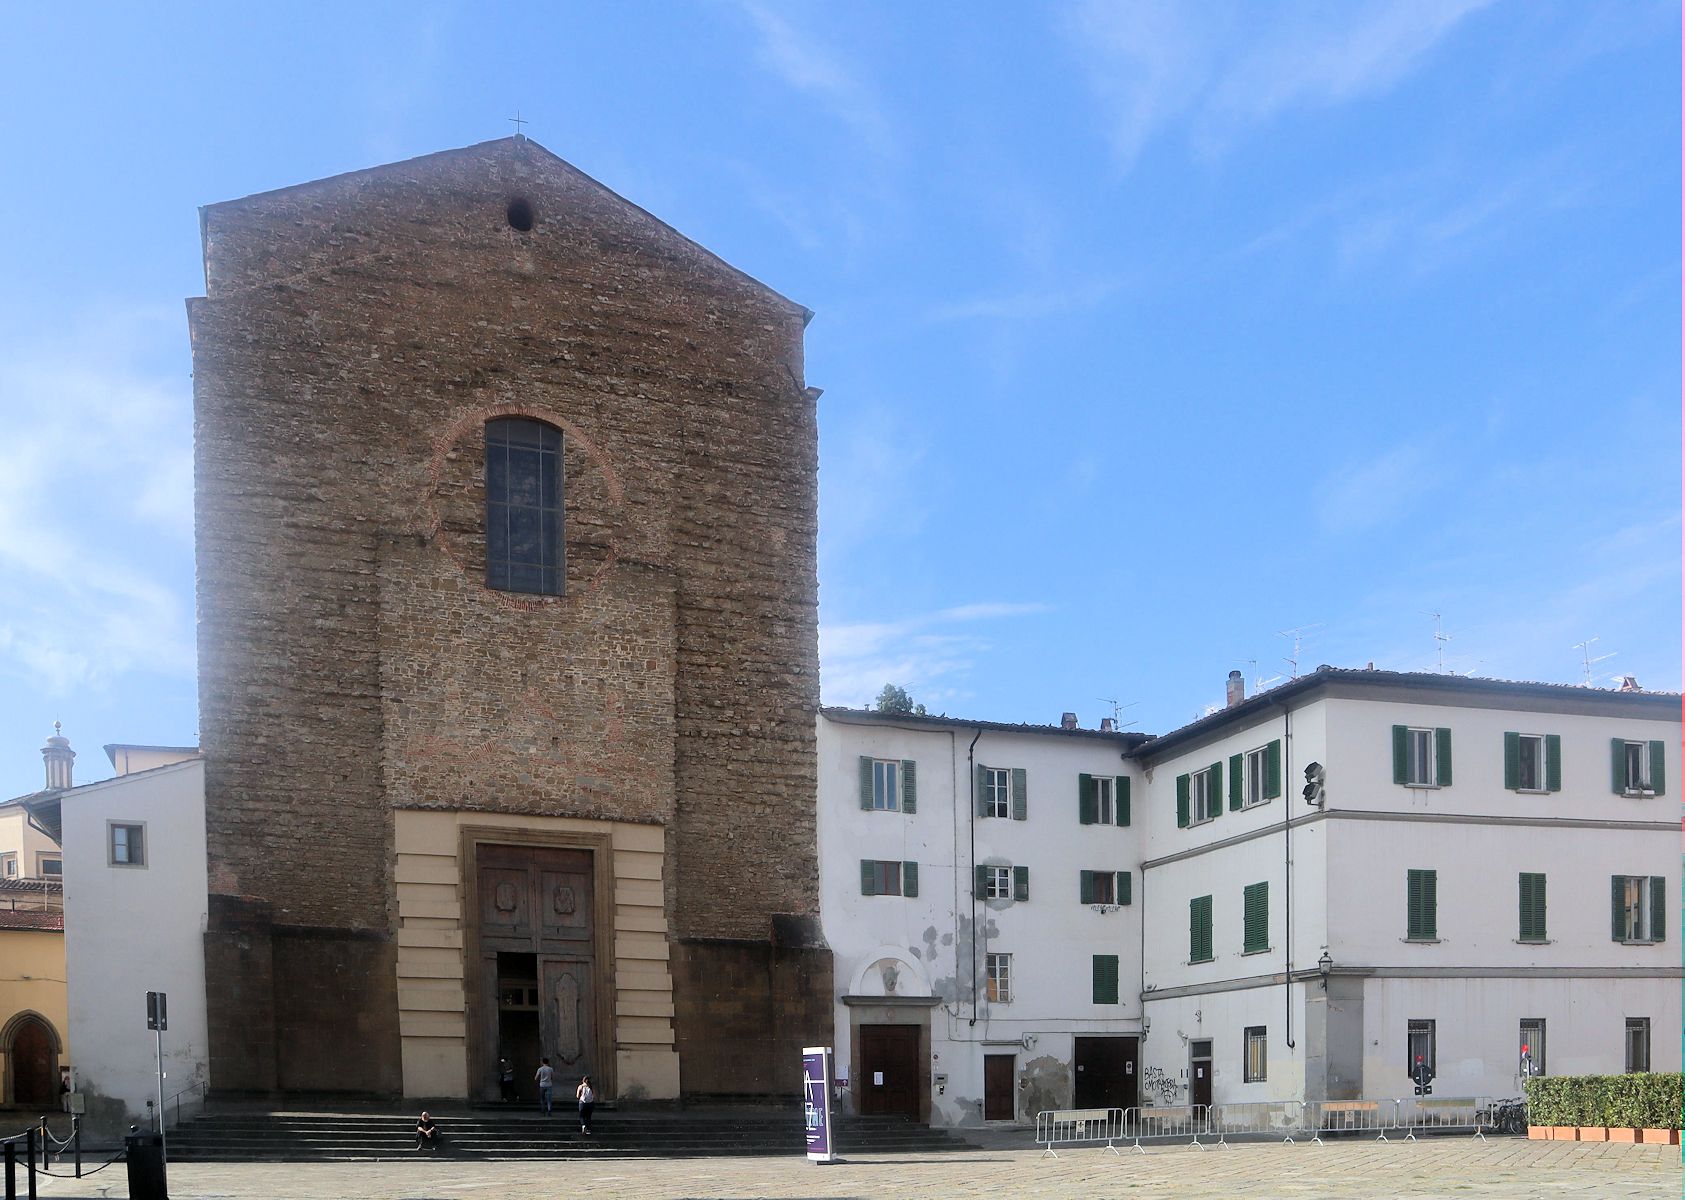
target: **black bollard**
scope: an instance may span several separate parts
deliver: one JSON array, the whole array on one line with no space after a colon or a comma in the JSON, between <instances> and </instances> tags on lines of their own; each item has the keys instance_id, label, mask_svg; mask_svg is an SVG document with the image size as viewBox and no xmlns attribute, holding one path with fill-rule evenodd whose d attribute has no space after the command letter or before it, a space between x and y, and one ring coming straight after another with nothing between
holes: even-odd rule
<instances>
[{"instance_id":1,"label":"black bollard","mask_svg":"<svg viewBox=\"0 0 1685 1200\"><path fill-rule=\"evenodd\" d=\"M16 1149L15 1142L8 1140L4 1145L5 1200L16 1200Z\"/></svg>"}]
</instances>

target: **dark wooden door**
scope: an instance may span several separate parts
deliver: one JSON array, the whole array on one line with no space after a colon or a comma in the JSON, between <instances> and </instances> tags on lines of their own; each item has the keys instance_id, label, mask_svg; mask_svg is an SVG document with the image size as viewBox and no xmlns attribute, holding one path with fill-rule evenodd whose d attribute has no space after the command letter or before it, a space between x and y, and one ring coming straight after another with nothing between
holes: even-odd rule
<instances>
[{"instance_id":1,"label":"dark wooden door","mask_svg":"<svg viewBox=\"0 0 1685 1200\"><path fill-rule=\"evenodd\" d=\"M56 1085L51 1034L39 1020L31 1018L23 1022L15 1032L9 1056L12 1066L13 1104L20 1106L56 1105Z\"/></svg>"},{"instance_id":2,"label":"dark wooden door","mask_svg":"<svg viewBox=\"0 0 1685 1200\"><path fill-rule=\"evenodd\" d=\"M1076 1037L1075 1042L1074 1062L1075 1078L1073 1103L1076 1108L1128 1108L1136 1105L1136 1039L1129 1037Z\"/></svg>"},{"instance_id":3,"label":"dark wooden door","mask_svg":"<svg viewBox=\"0 0 1685 1200\"><path fill-rule=\"evenodd\" d=\"M1015 1056L1011 1054L991 1054L984 1057L984 1119L1008 1121L1015 1119L1015 1092L1014 1088Z\"/></svg>"},{"instance_id":4,"label":"dark wooden door","mask_svg":"<svg viewBox=\"0 0 1685 1200\"><path fill-rule=\"evenodd\" d=\"M1212 1102L1212 1080L1211 1043L1208 1039L1190 1042L1190 1104L1196 1107L1209 1106Z\"/></svg>"},{"instance_id":5,"label":"dark wooden door","mask_svg":"<svg viewBox=\"0 0 1685 1200\"><path fill-rule=\"evenodd\" d=\"M858 1093L862 1115L902 1115L918 1118L919 1030L916 1026L860 1026L860 1074Z\"/></svg>"},{"instance_id":6,"label":"dark wooden door","mask_svg":"<svg viewBox=\"0 0 1685 1200\"><path fill-rule=\"evenodd\" d=\"M481 1036L472 1076L482 1099L497 1096L498 1058L507 1053L530 1055L527 1030L507 1001L508 979L501 990L499 964L523 963L522 972L531 980L538 1055L549 1057L557 1075L557 1093L567 1095L581 1074L590 1073L601 1090L596 1002L594 873L589 851L514 845L480 845L476 852L478 927L477 959L480 964ZM539 1065L537 1061L512 1061L517 1081L529 1080Z\"/></svg>"}]
</instances>

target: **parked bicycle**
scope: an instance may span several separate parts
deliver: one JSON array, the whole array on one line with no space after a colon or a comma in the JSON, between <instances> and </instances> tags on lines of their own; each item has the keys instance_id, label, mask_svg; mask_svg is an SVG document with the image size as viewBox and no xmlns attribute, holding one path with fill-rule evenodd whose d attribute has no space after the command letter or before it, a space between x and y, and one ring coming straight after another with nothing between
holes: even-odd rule
<instances>
[{"instance_id":1,"label":"parked bicycle","mask_svg":"<svg viewBox=\"0 0 1685 1200\"><path fill-rule=\"evenodd\" d=\"M1525 1135L1528 1128L1525 1099L1520 1097L1492 1101L1490 1106L1480 1111L1478 1118L1481 1125L1492 1132L1511 1135Z\"/></svg>"}]
</instances>

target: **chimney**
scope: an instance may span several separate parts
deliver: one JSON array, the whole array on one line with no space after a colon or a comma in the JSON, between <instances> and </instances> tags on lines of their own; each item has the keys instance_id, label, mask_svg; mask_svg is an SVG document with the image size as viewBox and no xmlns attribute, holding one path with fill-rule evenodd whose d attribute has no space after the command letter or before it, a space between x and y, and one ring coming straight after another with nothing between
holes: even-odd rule
<instances>
[{"instance_id":1,"label":"chimney","mask_svg":"<svg viewBox=\"0 0 1685 1200\"><path fill-rule=\"evenodd\" d=\"M1239 670L1230 670L1227 681L1227 707L1233 707L1241 703L1245 698L1245 687L1243 675Z\"/></svg>"},{"instance_id":2,"label":"chimney","mask_svg":"<svg viewBox=\"0 0 1685 1200\"><path fill-rule=\"evenodd\" d=\"M1078 728L1078 718L1076 713L1067 711L1062 714L1061 723L1061 728L1067 730L1074 730Z\"/></svg>"},{"instance_id":3,"label":"chimney","mask_svg":"<svg viewBox=\"0 0 1685 1200\"><path fill-rule=\"evenodd\" d=\"M55 721L55 733L41 750L45 764L46 788L50 790L72 788L73 761L76 755L70 746L69 740L62 736L60 722Z\"/></svg>"},{"instance_id":4,"label":"chimney","mask_svg":"<svg viewBox=\"0 0 1685 1200\"><path fill-rule=\"evenodd\" d=\"M1617 690L1621 692L1639 692L1643 690L1639 685L1635 677L1630 675L1623 675L1619 686Z\"/></svg>"},{"instance_id":5,"label":"chimney","mask_svg":"<svg viewBox=\"0 0 1685 1200\"><path fill-rule=\"evenodd\" d=\"M1100 730L1103 732L1113 733L1117 732L1116 722L1115 718L1109 717L1103 717L1100 723Z\"/></svg>"}]
</instances>

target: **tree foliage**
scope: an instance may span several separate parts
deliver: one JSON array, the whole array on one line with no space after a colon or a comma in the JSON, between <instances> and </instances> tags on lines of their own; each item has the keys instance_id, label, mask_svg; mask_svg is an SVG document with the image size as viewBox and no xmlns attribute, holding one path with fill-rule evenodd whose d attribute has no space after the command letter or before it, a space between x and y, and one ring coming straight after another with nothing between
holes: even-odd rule
<instances>
[{"instance_id":1,"label":"tree foliage","mask_svg":"<svg viewBox=\"0 0 1685 1200\"><path fill-rule=\"evenodd\" d=\"M886 683L876 699L875 705L877 712L918 715L927 715L925 707L922 703L916 704L905 689L892 683Z\"/></svg>"}]
</instances>

